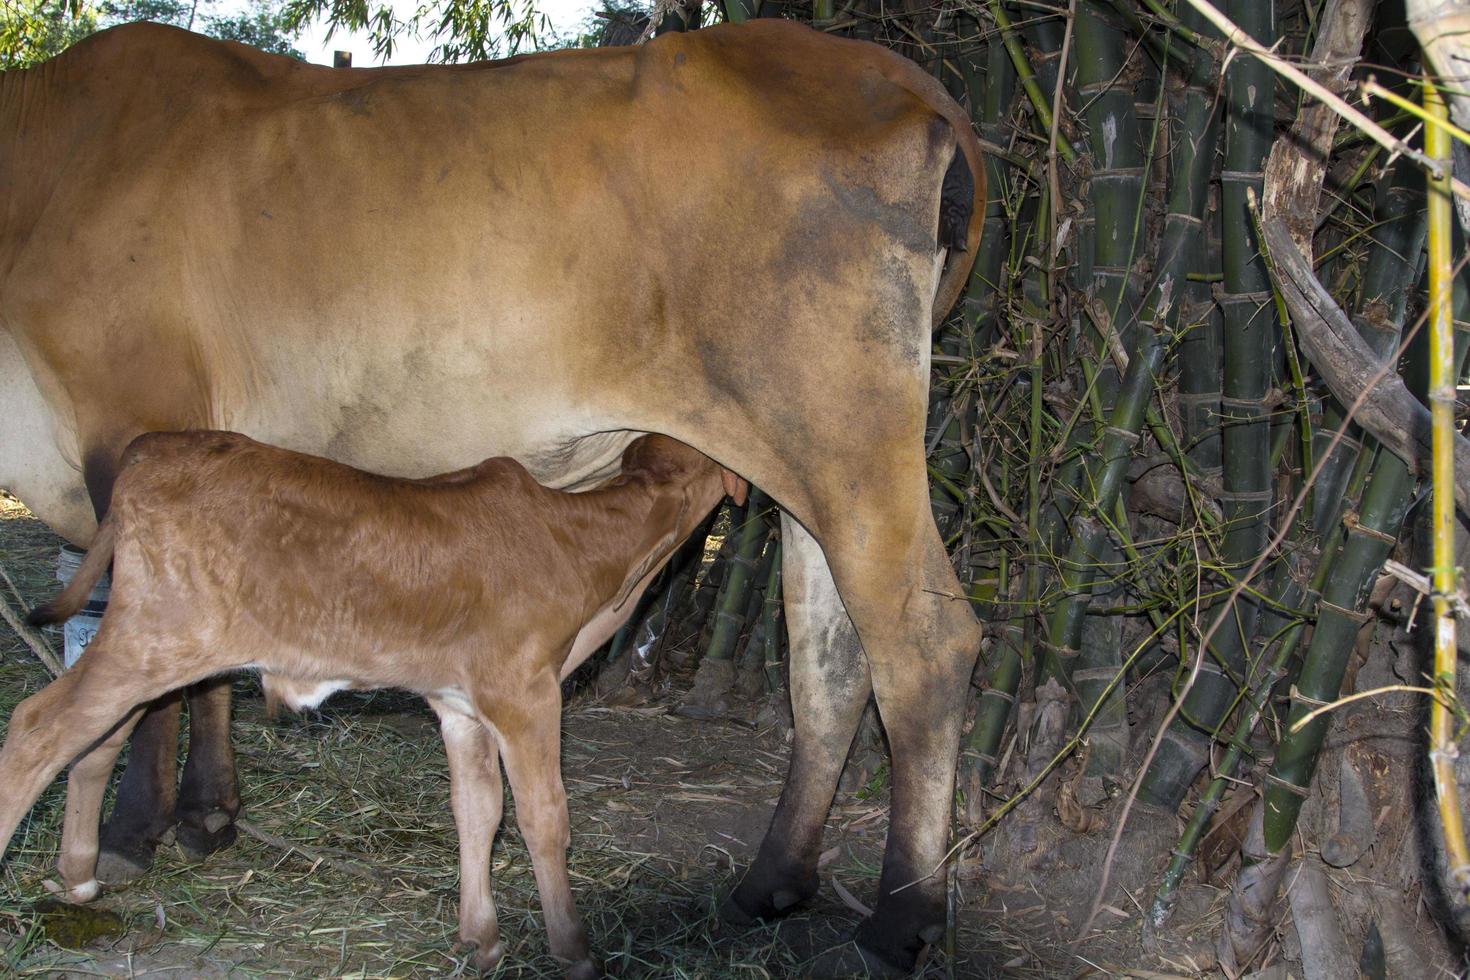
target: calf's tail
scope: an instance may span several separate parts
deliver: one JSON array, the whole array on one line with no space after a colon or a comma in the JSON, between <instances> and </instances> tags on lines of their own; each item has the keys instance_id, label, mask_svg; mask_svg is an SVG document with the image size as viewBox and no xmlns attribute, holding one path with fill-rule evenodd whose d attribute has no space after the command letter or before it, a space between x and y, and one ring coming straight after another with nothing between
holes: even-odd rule
<instances>
[{"instance_id":1,"label":"calf's tail","mask_svg":"<svg viewBox=\"0 0 1470 980\"><path fill-rule=\"evenodd\" d=\"M42 626L64 621L77 613L85 604L94 586L107 570L112 558L116 539L116 521L110 512L102 522L85 557L74 576L61 593L48 602L33 608L26 619L31 626Z\"/></svg>"}]
</instances>

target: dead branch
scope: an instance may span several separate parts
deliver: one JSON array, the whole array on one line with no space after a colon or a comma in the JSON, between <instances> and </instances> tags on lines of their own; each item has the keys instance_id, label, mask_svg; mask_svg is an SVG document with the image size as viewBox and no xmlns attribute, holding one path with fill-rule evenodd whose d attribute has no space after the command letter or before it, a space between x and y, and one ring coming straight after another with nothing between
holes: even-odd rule
<instances>
[{"instance_id":1,"label":"dead branch","mask_svg":"<svg viewBox=\"0 0 1470 980\"><path fill-rule=\"evenodd\" d=\"M1264 237L1270 253L1273 274L1309 357L1336 398L1345 405L1362 400L1354 420L1411 469L1427 476L1430 463L1430 411L1408 389L1401 378L1393 371L1385 371L1383 362L1374 355L1344 312L1322 286L1279 217L1263 221ZM1470 515L1470 441L1457 435L1455 443L1455 501L1462 511Z\"/></svg>"}]
</instances>

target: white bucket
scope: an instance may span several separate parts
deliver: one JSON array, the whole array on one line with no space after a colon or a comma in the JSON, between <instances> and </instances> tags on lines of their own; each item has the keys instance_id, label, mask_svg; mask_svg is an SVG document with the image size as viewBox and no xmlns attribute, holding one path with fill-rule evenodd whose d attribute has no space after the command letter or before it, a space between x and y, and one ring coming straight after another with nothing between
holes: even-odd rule
<instances>
[{"instance_id":1,"label":"white bucket","mask_svg":"<svg viewBox=\"0 0 1470 980\"><path fill-rule=\"evenodd\" d=\"M101 623L110 592L110 575L105 572L91 592L84 607L62 625L64 644L64 666L69 669L80 657L95 635ZM81 549L65 543L61 548L58 558L56 577L64 586L70 583L77 571L86 553Z\"/></svg>"}]
</instances>

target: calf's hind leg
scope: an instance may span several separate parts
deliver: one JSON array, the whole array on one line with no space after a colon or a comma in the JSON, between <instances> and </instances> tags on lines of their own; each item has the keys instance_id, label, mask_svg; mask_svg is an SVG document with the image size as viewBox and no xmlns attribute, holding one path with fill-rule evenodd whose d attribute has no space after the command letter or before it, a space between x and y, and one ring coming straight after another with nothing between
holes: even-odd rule
<instances>
[{"instance_id":1,"label":"calf's hind leg","mask_svg":"<svg viewBox=\"0 0 1470 980\"><path fill-rule=\"evenodd\" d=\"M498 758L498 746L487 728L479 719L431 697L429 703L439 717L449 766L451 800L459 839L460 869L459 938L475 947L473 963L481 972L493 969L503 955L490 878L490 864L494 840L502 817L503 793Z\"/></svg>"},{"instance_id":2,"label":"calf's hind leg","mask_svg":"<svg viewBox=\"0 0 1470 980\"><path fill-rule=\"evenodd\" d=\"M46 786L63 767L105 737L134 708L170 684L168 678L155 676L140 661L113 643L106 623L79 663L36 694L23 701L11 715L4 744L0 754L0 855L7 846L17 825Z\"/></svg>"},{"instance_id":3,"label":"calf's hind leg","mask_svg":"<svg viewBox=\"0 0 1470 980\"><path fill-rule=\"evenodd\" d=\"M91 749L72 762L67 779L67 798L60 853L57 866L63 884L58 896L69 902L86 902L97 896L100 889L97 872L99 849L99 825L103 796L118 755L145 709L135 710Z\"/></svg>"}]
</instances>

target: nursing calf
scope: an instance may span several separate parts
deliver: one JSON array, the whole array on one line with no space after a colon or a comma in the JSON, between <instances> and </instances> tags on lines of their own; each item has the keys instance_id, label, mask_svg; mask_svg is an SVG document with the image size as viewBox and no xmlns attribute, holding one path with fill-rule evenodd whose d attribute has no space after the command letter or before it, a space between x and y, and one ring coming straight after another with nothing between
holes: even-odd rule
<instances>
[{"instance_id":1,"label":"nursing calf","mask_svg":"<svg viewBox=\"0 0 1470 980\"><path fill-rule=\"evenodd\" d=\"M447 753L461 857L460 937L476 946L475 965L487 970L501 955L488 863L503 804L498 761L503 758L540 893L553 955L577 978L597 975L571 895L565 861L570 831L559 767L560 681L617 629L657 570L727 490L743 494L744 483L700 453L664 436L643 436L624 451L621 474L596 490L574 495L541 487L515 460L494 457L470 469L421 480L386 478L219 431L140 436L127 450L106 518L82 567L64 593L32 615L43 623L75 613L110 560L114 563L111 600L98 635L75 667L14 710L0 761L0 854L29 806L61 768L73 759L59 864L64 896L76 902L95 898L100 808L106 780L146 701L229 669L258 668L268 695L300 709L344 688L402 687L422 693L439 716Z\"/></svg>"}]
</instances>

